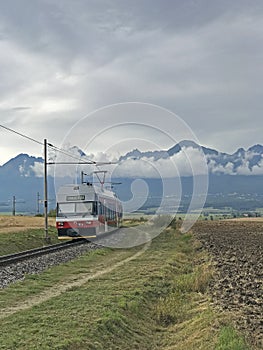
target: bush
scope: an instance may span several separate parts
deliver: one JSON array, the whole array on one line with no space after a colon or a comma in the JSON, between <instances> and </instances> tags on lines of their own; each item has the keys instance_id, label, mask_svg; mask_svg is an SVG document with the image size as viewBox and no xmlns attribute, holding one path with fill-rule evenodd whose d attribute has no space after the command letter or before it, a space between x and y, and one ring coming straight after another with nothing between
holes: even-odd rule
<instances>
[{"instance_id":1,"label":"bush","mask_svg":"<svg viewBox=\"0 0 263 350\"><path fill-rule=\"evenodd\" d=\"M174 229L176 229L176 223L177 225L176 218L175 216L170 223L169 226Z\"/></svg>"},{"instance_id":2,"label":"bush","mask_svg":"<svg viewBox=\"0 0 263 350\"><path fill-rule=\"evenodd\" d=\"M56 217L56 209L51 209L48 214L49 217Z\"/></svg>"}]
</instances>

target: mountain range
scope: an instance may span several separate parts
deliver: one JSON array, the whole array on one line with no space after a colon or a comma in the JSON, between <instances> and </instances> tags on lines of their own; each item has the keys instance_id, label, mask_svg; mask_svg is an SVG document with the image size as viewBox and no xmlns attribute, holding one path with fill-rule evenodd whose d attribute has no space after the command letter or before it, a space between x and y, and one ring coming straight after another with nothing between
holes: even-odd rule
<instances>
[{"instance_id":1,"label":"mountain range","mask_svg":"<svg viewBox=\"0 0 263 350\"><path fill-rule=\"evenodd\" d=\"M217 174L240 175L263 175L263 146L259 144L254 145L246 150L244 148L240 148L232 154L224 153L213 149L198 145L198 144L192 141L185 140L178 143L166 151L154 151L142 152L137 149L134 150L121 157L120 160L126 160L133 157L138 159L147 158L151 158L157 161L160 159L167 159L183 153L184 151L195 150L199 152L205 156L210 174Z\"/></svg>"},{"instance_id":2,"label":"mountain range","mask_svg":"<svg viewBox=\"0 0 263 350\"><path fill-rule=\"evenodd\" d=\"M261 206L261 196L263 196L263 146L258 144L246 149L240 148L232 154L223 153L213 149L201 146L194 142L185 140L167 150L149 151L145 152L135 149L118 158L119 168L113 175L113 179L123 183L115 190L122 200L127 200L132 197L131 185L135 178L143 178L148 183L150 201L153 206L152 198L160 198L162 194L162 179L158 178L155 170L161 169L165 177L169 178L170 160L178 165L178 170L182 186L183 196L191 196L193 186L191 168L191 157L198 163L198 157L204 156L208 167L209 181L208 195L215 195L228 196L232 194L231 200L233 200L233 194L237 197L243 195L257 197L257 203L253 205ZM43 198L43 158L21 153L0 167L0 211L10 211L13 196L16 196L17 211L35 212L38 206L36 198ZM49 174L48 181L50 207L55 207L55 194L53 177ZM76 146L67 150L79 157L86 157L85 153ZM176 194L176 188L170 191ZM226 200L223 204L228 204Z\"/></svg>"}]
</instances>

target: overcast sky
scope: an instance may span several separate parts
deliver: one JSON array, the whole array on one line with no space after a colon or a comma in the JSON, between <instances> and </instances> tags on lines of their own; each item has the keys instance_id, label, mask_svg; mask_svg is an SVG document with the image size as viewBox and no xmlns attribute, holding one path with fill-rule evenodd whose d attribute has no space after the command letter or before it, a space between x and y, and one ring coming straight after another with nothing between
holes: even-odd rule
<instances>
[{"instance_id":1,"label":"overcast sky","mask_svg":"<svg viewBox=\"0 0 263 350\"><path fill-rule=\"evenodd\" d=\"M0 123L41 141L46 138L52 143L59 146L67 133L82 118L97 109L112 104L134 101L158 105L180 116L188 125L202 145L230 153L241 147L247 148L256 143L263 143L262 135L263 125L262 111L263 101L263 1L185 0L52 0L12 0L0 2ZM18 153L42 155L42 147L0 129L0 165ZM129 113L121 116L123 123L135 122ZM98 120L94 114L89 125L89 133ZM158 146L166 149L174 145L168 141ZM178 126L175 120L174 129Z\"/></svg>"}]
</instances>

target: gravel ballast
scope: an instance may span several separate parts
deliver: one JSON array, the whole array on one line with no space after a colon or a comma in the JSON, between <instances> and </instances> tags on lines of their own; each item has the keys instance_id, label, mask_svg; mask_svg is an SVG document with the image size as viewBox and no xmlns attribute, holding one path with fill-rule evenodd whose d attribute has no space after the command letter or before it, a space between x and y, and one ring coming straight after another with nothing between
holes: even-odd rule
<instances>
[{"instance_id":1,"label":"gravel ballast","mask_svg":"<svg viewBox=\"0 0 263 350\"><path fill-rule=\"evenodd\" d=\"M76 258L81 255L92 250L98 249L102 247L93 243L85 243L83 244L75 245L61 250L49 253L36 257L29 258L25 260L11 264L6 266L0 267L0 288L5 288L11 283L24 279L26 274L37 274L42 272L50 267L65 263Z\"/></svg>"}]
</instances>

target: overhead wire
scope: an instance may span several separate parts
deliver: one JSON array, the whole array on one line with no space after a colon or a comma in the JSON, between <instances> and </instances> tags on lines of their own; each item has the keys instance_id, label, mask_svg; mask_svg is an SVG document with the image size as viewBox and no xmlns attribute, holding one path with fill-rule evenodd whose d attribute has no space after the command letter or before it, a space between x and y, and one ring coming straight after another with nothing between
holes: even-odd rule
<instances>
[{"instance_id":1,"label":"overhead wire","mask_svg":"<svg viewBox=\"0 0 263 350\"><path fill-rule=\"evenodd\" d=\"M77 157L74 155L63 149L57 147L52 144L48 143L48 146L59 152L72 158L78 160L78 165L85 165L89 164L90 165L94 165L98 171L99 172L101 172L100 166L107 165L116 164L116 162L98 162L90 160L86 155L78 157ZM63 165L68 164L74 164L76 163L62 162L56 162L48 164L59 164ZM87 162L85 162L84 163L83 158L87 160ZM101 184L101 179L99 179L99 180ZM109 173L108 170L107 173ZM81 157L81 161L80 159Z\"/></svg>"},{"instance_id":2,"label":"overhead wire","mask_svg":"<svg viewBox=\"0 0 263 350\"><path fill-rule=\"evenodd\" d=\"M103 162L99 163L95 161L90 160L85 154L85 156L81 156L82 160L84 157L87 161L88 162L84 162L80 160L80 158L75 155L48 142L47 145L49 147L56 151L54 152L59 152L78 161L77 165L78 164L87 164L94 165L100 172L100 170L99 166L111 164L115 164L111 162ZM42 146L44 146L44 143L26 135L15 130L7 127L1 124L0 123L0 127L19 136L41 145ZM56 164L55 160L54 162L50 162L47 164ZM65 163L60 163L63 164L67 164L70 162L63 162Z\"/></svg>"},{"instance_id":3,"label":"overhead wire","mask_svg":"<svg viewBox=\"0 0 263 350\"><path fill-rule=\"evenodd\" d=\"M0 128L1 127L6 130L13 133L18 135L29 140L39 144L42 145L44 145L43 142L37 141L39 140L33 139L33 138L21 133L16 131L13 129L12 129L0 124Z\"/></svg>"},{"instance_id":4,"label":"overhead wire","mask_svg":"<svg viewBox=\"0 0 263 350\"><path fill-rule=\"evenodd\" d=\"M86 162L80 161L80 157L78 157L75 155L50 143L47 143L48 147L54 148L53 149L57 152L59 152L74 159L78 160L78 164L87 164ZM0 124L0 127L10 132L20 136L31 141L41 145L42 145L43 147L44 143L40 141L26 135L15 130ZM85 155L86 156L81 156L82 160L84 157L92 166L92 164L97 167L100 165L97 165L98 162L91 160ZM109 164L107 163L101 163L104 164Z\"/></svg>"},{"instance_id":5,"label":"overhead wire","mask_svg":"<svg viewBox=\"0 0 263 350\"><path fill-rule=\"evenodd\" d=\"M80 157L77 157L77 156L65 150L53 145L54 144L48 143L49 148L50 147L56 151L61 153L72 158L73 159L75 159L79 161L80 159ZM83 157L88 160L86 161L91 163L89 164L94 164L95 166L96 162L89 159L85 156L82 156L81 158ZM79 164L85 164L85 163L80 161Z\"/></svg>"},{"instance_id":6,"label":"overhead wire","mask_svg":"<svg viewBox=\"0 0 263 350\"><path fill-rule=\"evenodd\" d=\"M80 157L76 157L76 156L70 153L63 149L57 147L52 144L48 143L48 146L52 148L56 151L57 151L74 159L75 159L79 160L77 164L82 165L80 164L85 165L89 164L90 165L94 165L98 170L98 172L101 172L99 166L112 164L116 164L117 163L111 162L98 162L90 160L86 155L82 156L81 157L82 160L83 158L87 160L87 162L80 161ZM55 162L53 163L48 163L51 164L59 164L63 165L66 164L74 164L76 163L62 162ZM101 184L101 180L99 178L99 180Z\"/></svg>"}]
</instances>

